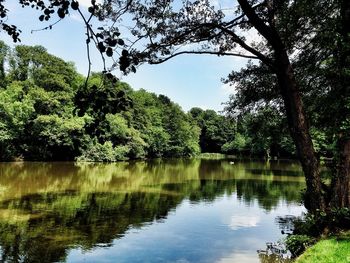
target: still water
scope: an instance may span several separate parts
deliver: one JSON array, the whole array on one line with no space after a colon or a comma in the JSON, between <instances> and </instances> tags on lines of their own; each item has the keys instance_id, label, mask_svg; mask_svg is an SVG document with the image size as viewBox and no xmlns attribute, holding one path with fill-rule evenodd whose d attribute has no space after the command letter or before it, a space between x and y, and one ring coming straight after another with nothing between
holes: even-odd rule
<instances>
[{"instance_id":1,"label":"still water","mask_svg":"<svg viewBox=\"0 0 350 263\"><path fill-rule=\"evenodd\" d=\"M262 262L266 260L257 254L257 250L266 248L265 243L269 241L276 241L282 238L280 219L287 215L300 215L304 210L300 204L300 192L305 186L300 166L292 162L267 162L237 161L233 164L228 160L193 159L189 160L176 159L107 164L41 163L0 163L0 262L7 262Z\"/></svg>"}]
</instances>

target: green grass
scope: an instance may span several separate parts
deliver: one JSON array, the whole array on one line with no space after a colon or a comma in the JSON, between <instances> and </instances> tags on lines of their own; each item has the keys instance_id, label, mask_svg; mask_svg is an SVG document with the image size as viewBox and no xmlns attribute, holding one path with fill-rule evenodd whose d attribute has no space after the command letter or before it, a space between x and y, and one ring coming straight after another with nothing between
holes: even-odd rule
<instances>
[{"instance_id":1,"label":"green grass","mask_svg":"<svg viewBox=\"0 0 350 263\"><path fill-rule=\"evenodd\" d=\"M297 259L294 263L315 263L313 262L320 263L350 263L350 232L340 235L337 237L332 237L318 242L313 246L309 248L299 257Z\"/></svg>"}]
</instances>

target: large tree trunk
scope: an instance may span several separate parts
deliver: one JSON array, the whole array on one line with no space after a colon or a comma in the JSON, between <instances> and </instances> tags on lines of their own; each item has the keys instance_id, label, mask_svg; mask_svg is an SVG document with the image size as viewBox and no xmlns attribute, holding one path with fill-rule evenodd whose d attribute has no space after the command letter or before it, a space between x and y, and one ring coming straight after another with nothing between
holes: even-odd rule
<instances>
[{"instance_id":1,"label":"large tree trunk","mask_svg":"<svg viewBox=\"0 0 350 263\"><path fill-rule=\"evenodd\" d=\"M320 177L319 164L315 153L308 126L300 93L288 55L284 44L279 34L272 23L267 24L256 14L248 0L237 0L246 16L248 17L249 21L255 28L267 41L274 51L274 65L273 69L277 76L280 91L284 101L290 132L295 143L306 181L307 188L306 191L306 207L312 212L318 210L326 210L326 205L322 190L322 186Z\"/></svg>"},{"instance_id":2,"label":"large tree trunk","mask_svg":"<svg viewBox=\"0 0 350 263\"><path fill-rule=\"evenodd\" d=\"M339 0L340 12L339 37L337 48L337 71L340 85L336 91L339 95L339 108L338 112L339 124L338 152L337 158L338 162L337 168L335 174L333 175L332 188L332 195L331 206L340 208L345 207L350 208L350 124L349 126L350 118L350 107L349 103L350 95L350 79L349 75L350 65L350 30L349 26L350 22L350 0Z\"/></svg>"},{"instance_id":3,"label":"large tree trunk","mask_svg":"<svg viewBox=\"0 0 350 263\"><path fill-rule=\"evenodd\" d=\"M305 204L306 208L313 212L326 209L326 205L322 191L322 185L320 177L319 163L315 153L309 130L309 126L305 114L300 92L294 76L293 70L287 54L285 50L276 50L275 55L276 63L278 66L276 73L281 94L283 98L290 132L296 146L297 152L302 166L306 181L307 189L306 188Z\"/></svg>"},{"instance_id":4,"label":"large tree trunk","mask_svg":"<svg viewBox=\"0 0 350 263\"><path fill-rule=\"evenodd\" d=\"M332 187L332 193L333 191L331 203L332 207L342 208L346 207L350 208L350 138L340 138L338 143L339 155L339 161L336 173L333 178Z\"/></svg>"}]
</instances>

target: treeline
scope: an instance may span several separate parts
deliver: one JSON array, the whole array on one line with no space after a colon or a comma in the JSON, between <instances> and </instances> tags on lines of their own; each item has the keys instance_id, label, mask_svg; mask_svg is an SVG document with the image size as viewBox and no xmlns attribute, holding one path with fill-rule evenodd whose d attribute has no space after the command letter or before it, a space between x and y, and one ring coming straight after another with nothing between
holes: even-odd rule
<instances>
[{"instance_id":1,"label":"treeline","mask_svg":"<svg viewBox=\"0 0 350 263\"><path fill-rule=\"evenodd\" d=\"M128 84L110 79L99 73L93 73L85 86L85 77L77 73L73 64L51 55L42 46L18 46L13 50L0 41L0 160L58 160L107 161L161 157L178 157L193 156L203 152L210 152L249 156L265 156L293 157L295 150L288 134L283 114L271 107L240 114L239 119L221 115L212 110L203 110L199 108L192 108L187 114L166 96L153 94L144 90L133 91Z\"/></svg>"},{"instance_id":2,"label":"treeline","mask_svg":"<svg viewBox=\"0 0 350 263\"><path fill-rule=\"evenodd\" d=\"M295 148L288 131L286 121L281 112L271 107L268 107L254 111L241 112L236 116L224 116L216 114L215 111L209 110L204 111L198 108L192 108L189 113L196 121L201 130L200 139L200 146L203 152L218 152L246 157L260 157L269 158L276 157L295 158Z\"/></svg>"},{"instance_id":3,"label":"treeline","mask_svg":"<svg viewBox=\"0 0 350 263\"><path fill-rule=\"evenodd\" d=\"M101 74L92 74L87 85L85 85L85 78L76 72L74 65L47 53L43 47L18 46L12 51L3 42L1 46L0 93L0 160L12 160L16 158L27 160L67 160L110 161L165 156L189 156L197 154L201 151L198 143L200 131L198 127L190 116L182 111L180 107L165 96L152 94L144 90L134 91L125 83L108 79Z\"/></svg>"}]
</instances>

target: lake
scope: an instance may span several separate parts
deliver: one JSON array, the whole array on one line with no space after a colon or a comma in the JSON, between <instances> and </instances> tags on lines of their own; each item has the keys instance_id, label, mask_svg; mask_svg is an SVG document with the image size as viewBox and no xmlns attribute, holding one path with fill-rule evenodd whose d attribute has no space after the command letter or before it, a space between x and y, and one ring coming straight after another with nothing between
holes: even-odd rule
<instances>
[{"instance_id":1,"label":"lake","mask_svg":"<svg viewBox=\"0 0 350 263\"><path fill-rule=\"evenodd\" d=\"M240 262L268 262L265 256L258 255L257 250L266 248L266 242L275 242L284 237L281 233L283 217L300 215L304 210L300 203L300 192L305 186L300 165L289 161L272 161L268 162L248 161L235 161L224 159L171 159L107 164L81 163L0 163L0 262Z\"/></svg>"}]
</instances>

